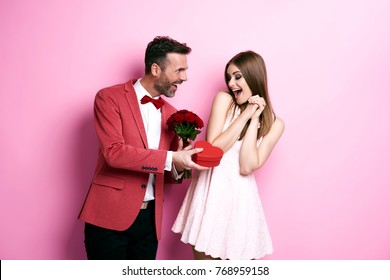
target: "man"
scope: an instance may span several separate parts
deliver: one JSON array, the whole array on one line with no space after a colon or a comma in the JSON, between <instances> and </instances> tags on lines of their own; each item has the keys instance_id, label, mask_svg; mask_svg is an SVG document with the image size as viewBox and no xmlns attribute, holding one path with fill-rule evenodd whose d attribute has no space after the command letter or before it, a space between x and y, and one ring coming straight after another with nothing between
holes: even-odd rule
<instances>
[{"instance_id":1,"label":"man","mask_svg":"<svg viewBox=\"0 0 390 280\"><path fill-rule=\"evenodd\" d=\"M147 47L145 54L145 75L140 79L102 89L96 95L94 107L96 129L100 144L97 166L90 188L79 217L85 223L85 243L88 259L155 259L159 240L161 235L164 181L180 182L180 173L186 169L194 168L200 170L205 169L192 161L191 156L203 149L182 148L182 142L166 125L166 119L177 110L166 101L160 99L160 95L170 98L174 96L178 86L187 79L187 55L191 52L191 48L168 37L156 37ZM165 103L161 108L156 102Z\"/></svg>"}]
</instances>

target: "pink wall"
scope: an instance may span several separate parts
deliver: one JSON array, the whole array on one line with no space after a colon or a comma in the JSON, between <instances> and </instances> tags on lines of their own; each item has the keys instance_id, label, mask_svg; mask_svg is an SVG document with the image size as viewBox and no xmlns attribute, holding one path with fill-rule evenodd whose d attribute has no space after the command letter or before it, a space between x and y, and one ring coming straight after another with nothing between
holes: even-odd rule
<instances>
[{"instance_id":1,"label":"pink wall","mask_svg":"<svg viewBox=\"0 0 390 280\"><path fill-rule=\"evenodd\" d=\"M194 111L207 121L212 97L223 85L223 71L226 61L239 51L252 49L262 54L268 66L270 91L275 109L286 124L286 131L266 165L256 176L274 244L275 253L267 259L390 259L390 148L390 111L387 106L390 99L390 61L389 4L386 0L268 1L170 1L136 1L115 0L53 1L1 0L0 5L0 115L1 147L0 176L2 180L0 191L0 259L84 259L83 224L76 218L87 190L95 164L97 145L92 119L92 103L96 91L105 86L125 81L142 73L144 48L155 35L169 35L190 45L194 49L189 58L189 81L182 85L172 103L179 109L186 108ZM191 259L190 248L180 243L178 235L172 233L170 229L186 190L185 186L167 186L164 222L164 234L158 253L158 259Z\"/></svg>"}]
</instances>

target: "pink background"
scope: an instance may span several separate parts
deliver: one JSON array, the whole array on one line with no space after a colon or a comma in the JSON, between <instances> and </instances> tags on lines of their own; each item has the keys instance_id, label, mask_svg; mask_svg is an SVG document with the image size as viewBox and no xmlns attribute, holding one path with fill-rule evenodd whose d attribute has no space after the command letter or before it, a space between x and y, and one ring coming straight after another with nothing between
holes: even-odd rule
<instances>
[{"instance_id":1,"label":"pink background","mask_svg":"<svg viewBox=\"0 0 390 280\"><path fill-rule=\"evenodd\" d=\"M143 57L146 44L157 35L168 35L191 46L193 51L189 58L188 81L180 87L172 103L179 109L187 108L194 111L207 121L212 99L217 91L224 88L223 73L225 62L238 52L251 49L263 55L268 67L269 87L275 111L286 122L286 130L266 165L255 174L276 250L266 259L390 259L390 132L390 81L390 20L388 13L390 6L386 0L262 1L138 1L112 0L54 1L1 0L0 5L0 113L1 149L0 174L0 259L85 259L83 240L83 223L76 219L89 185L94 168L98 146L93 124L92 111L94 94L102 87L126 81L143 73ZM190 259L191 251L170 229L187 188L187 184L168 186L166 190L163 237L158 252L158 259Z\"/></svg>"}]
</instances>

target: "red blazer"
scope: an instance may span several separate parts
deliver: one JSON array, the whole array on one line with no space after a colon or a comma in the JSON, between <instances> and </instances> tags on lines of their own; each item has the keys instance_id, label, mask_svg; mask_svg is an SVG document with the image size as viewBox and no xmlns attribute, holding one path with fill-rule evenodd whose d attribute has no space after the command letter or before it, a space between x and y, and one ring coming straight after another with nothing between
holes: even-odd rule
<instances>
[{"instance_id":1,"label":"red blazer","mask_svg":"<svg viewBox=\"0 0 390 280\"><path fill-rule=\"evenodd\" d=\"M122 231L130 227L139 213L145 194L149 173L156 173L155 196L155 218L157 238L161 239L162 214L163 204L164 167L168 150L177 150L177 138L173 132L168 130L166 123L167 118L177 110L166 101L162 109L161 137L158 150L148 149L147 138L136 94L133 87L134 79L126 83L117 85L100 90L95 97L94 109L96 129L100 144L97 166L90 188L79 216L84 221L105 228ZM169 172L166 177L172 177Z\"/></svg>"}]
</instances>

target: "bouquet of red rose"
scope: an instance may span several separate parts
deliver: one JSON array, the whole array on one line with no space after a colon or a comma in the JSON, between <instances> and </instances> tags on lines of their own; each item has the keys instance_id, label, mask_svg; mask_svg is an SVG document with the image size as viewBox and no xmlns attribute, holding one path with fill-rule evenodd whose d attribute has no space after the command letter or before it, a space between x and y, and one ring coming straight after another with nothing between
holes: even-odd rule
<instances>
[{"instance_id":1,"label":"bouquet of red rose","mask_svg":"<svg viewBox=\"0 0 390 280\"><path fill-rule=\"evenodd\" d=\"M169 129L174 131L183 141L183 145L185 148L188 144L188 139L193 140L195 139L197 135L201 132L199 129L203 127L204 125L203 121L197 115L190 111L186 110L180 110L175 113L171 115L168 119L166 123ZM191 178L191 170L185 170L182 178Z\"/></svg>"}]
</instances>

